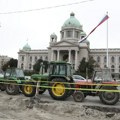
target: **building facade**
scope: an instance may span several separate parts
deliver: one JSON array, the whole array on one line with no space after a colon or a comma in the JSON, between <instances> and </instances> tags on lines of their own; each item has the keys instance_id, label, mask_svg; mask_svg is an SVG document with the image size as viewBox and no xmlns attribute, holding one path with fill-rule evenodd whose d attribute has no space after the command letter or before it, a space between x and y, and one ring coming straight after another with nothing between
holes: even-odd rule
<instances>
[{"instance_id":1,"label":"building facade","mask_svg":"<svg viewBox=\"0 0 120 120\"><path fill-rule=\"evenodd\" d=\"M75 13L71 13L69 18L65 21L61 28L60 33L60 37L61 35L59 42L57 39L57 35L54 33L50 35L50 40L49 44L48 49L44 50L32 50L30 46L27 44L22 48L24 49L19 50L18 55L18 68L22 68L25 70L33 70L33 66L39 58L40 59L51 61L66 61L70 62L73 66L73 67L76 71L78 67L80 62L83 58L84 57L88 60L90 56L93 57L100 66L102 68L106 67L106 49L90 49L90 42L87 40L84 41L80 43L80 40L86 36L86 33L84 32L83 27L80 23L75 17ZM109 49L109 67L112 68L112 72L117 73L119 73L120 71L120 49Z\"/></svg>"}]
</instances>

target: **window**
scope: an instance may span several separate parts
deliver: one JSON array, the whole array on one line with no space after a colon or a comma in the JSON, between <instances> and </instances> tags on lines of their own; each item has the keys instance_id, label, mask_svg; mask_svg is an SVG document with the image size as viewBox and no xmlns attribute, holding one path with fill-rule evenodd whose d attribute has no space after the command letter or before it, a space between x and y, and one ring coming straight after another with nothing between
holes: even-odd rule
<instances>
[{"instance_id":1,"label":"window","mask_svg":"<svg viewBox=\"0 0 120 120\"><path fill-rule=\"evenodd\" d=\"M35 56L35 63L37 60L37 56Z\"/></svg>"},{"instance_id":2,"label":"window","mask_svg":"<svg viewBox=\"0 0 120 120\"><path fill-rule=\"evenodd\" d=\"M75 38L79 38L79 32L77 31L75 31Z\"/></svg>"},{"instance_id":3,"label":"window","mask_svg":"<svg viewBox=\"0 0 120 120\"><path fill-rule=\"evenodd\" d=\"M24 61L24 56L20 56L22 57L21 60Z\"/></svg>"},{"instance_id":4,"label":"window","mask_svg":"<svg viewBox=\"0 0 120 120\"><path fill-rule=\"evenodd\" d=\"M120 62L120 56L119 58L119 64Z\"/></svg>"},{"instance_id":5,"label":"window","mask_svg":"<svg viewBox=\"0 0 120 120\"><path fill-rule=\"evenodd\" d=\"M114 72L115 71L114 68L115 68L113 64L111 67L111 71Z\"/></svg>"},{"instance_id":6,"label":"window","mask_svg":"<svg viewBox=\"0 0 120 120\"><path fill-rule=\"evenodd\" d=\"M104 58L104 62L106 63L106 55Z\"/></svg>"},{"instance_id":7,"label":"window","mask_svg":"<svg viewBox=\"0 0 120 120\"><path fill-rule=\"evenodd\" d=\"M24 64L22 62L21 66L22 70L24 68Z\"/></svg>"},{"instance_id":8,"label":"window","mask_svg":"<svg viewBox=\"0 0 120 120\"><path fill-rule=\"evenodd\" d=\"M64 38L64 32L60 33L62 34L62 38Z\"/></svg>"},{"instance_id":9,"label":"window","mask_svg":"<svg viewBox=\"0 0 120 120\"><path fill-rule=\"evenodd\" d=\"M32 56L30 56L30 62L32 62Z\"/></svg>"},{"instance_id":10,"label":"window","mask_svg":"<svg viewBox=\"0 0 120 120\"><path fill-rule=\"evenodd\" d=\"M81 36L81 39L85 38L83 37L85 36Z\"/></svg>"},{"instance_id":11,"label":"window","mask_svg":"<svg viewBox=\"0 0 120 120\"><path fill-rule=\"evenodd\" d=\"M29 63L29 69L33 68L32 67L31 63L30 65Z\"/></svg>"},{"instance_id":12,"label":"window","mask_svg":"<svg viewBox=\"0 0 120 120\"><path fill-rule=\"evenodd\" d=\"M48 57L46 55L45 60L48 60Z\"/></svg>"},{"instance_id":13,"label":"window","mask_svg":"<svg viewBox=\"0 0 120 120\"><path fill-rule=\"evenodd\" d=\"M67 31L66 36L68 37L72 37L72 31Z\"/></svg>"},{"instance_id":14,"label":"window","mask_svg":"<svg viewBox=\"0 0 120 120\"><path fill-rule=\"evenodd\" d=\"M119 73L120 71L120 65L119 67Z\"/></svg>"},{"instance_id":15,"label":"window","mask_svg":"<svg viewBox=\"0 0 120 120\"><path fill-rule=\"evenodd\" d=\"M42 56L40 56L41 61L42 60Z\"/></svg>"},{"instance_id":16,"label":"window","mask_svg":"<svg viewBox=\"0 0 120 120\"><path fill-rule=\"evenodd\" d=\"M97 62L100 62L100 57L98 56L97 58Z\"/></svg>"},{"instance_id":17,"label":"window","mask_svg":"<svg viewBox=\"0 0 120 120\"><path fill-rule=\"evenodd\" d=\"M112 55L111 60L111 62L114 63L115 59Z\"/></svg>"},{"instance_id":18,"label":"window","mask_svg":"<svg viewBox=\"0 0 120 120\"><path fill-rule=\"evenodd\" d=\"M104 64L104 68L107 68L106 64L105 66Z\"/></svg>"}]
</instances>

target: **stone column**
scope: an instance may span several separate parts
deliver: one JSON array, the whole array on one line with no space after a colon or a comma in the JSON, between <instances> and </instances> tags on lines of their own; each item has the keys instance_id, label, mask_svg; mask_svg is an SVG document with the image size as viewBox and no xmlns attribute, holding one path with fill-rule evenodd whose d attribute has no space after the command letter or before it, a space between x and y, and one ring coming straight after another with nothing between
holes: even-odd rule
<instances>
[{"instance_id":1,"label":"stone column","mask_svg":"<svg viewBox=\"0 0 120 120\"><path fill-rule=\"evenodd\" d=\"M73 38L75 38L75 30L73 30Z\"/></svg>"},{"instance_id":2,"label":"stone column","mask_svg":"<svg viewBox=\"0 0 120 120\"><path fill-rule=\"evenodd\" d=\"M59 61L60 55L60 51L58 49L57 51L57 61Z\"/></svg>"},{"instance_id":3,"label":"stone column","mask_svg":"<svg viewBox=\"0 0 120 120\"><path fill-rule=\"evenodd\" d=\"M55 51L51 50L51 61L53 61L53 52Z\"/></svg>"},{"instance_id":4,"label":"stone column","mask_svg":"<svg viewBox=\"0 0 120 120\"><path fill-rule=\"evenodd\" d=\"M78 61L78 51L76 49L75 54L75 70L77 70L78 64L77 65Z\"/></svg>"},{"instance_id":5,"label":"stone column","mask_svg":"<svg viewBox=\"0 0 120 120\"><path fill-rule=\"evenodd\" d=\"M70 64L71 62L71 50L69 50L69 60L68 60Z\"/></svg>"}]
</instances>

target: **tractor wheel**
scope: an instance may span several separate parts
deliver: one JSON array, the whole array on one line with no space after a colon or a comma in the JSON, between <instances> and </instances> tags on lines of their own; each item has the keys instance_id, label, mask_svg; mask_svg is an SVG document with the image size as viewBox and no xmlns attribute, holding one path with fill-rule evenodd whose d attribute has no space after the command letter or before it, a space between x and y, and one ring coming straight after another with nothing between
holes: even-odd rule
<instances>
[{"instance_id":1,"label":"tractor wheel","mask_svg":"<svg viewBox=\"0 0 120 120\"><path fill-rule=\"evenodd\" d=\"M84 98L84 93L81 91L76 91L73 95L74 101L77 102L82 102L83 101L85 97Z\"/></svg>"},{"instance_id":2,"label":"tractor wheel","mask_svg":"<svg viewBox=\"0 0 120 120\"><path fill-rule=\"evenodd\" d=\"M2 84L0 84L0 89L1 91L5 91L6 89L6 88L5 84L0 83Z\"/></svg>"},{"instance_id":3,"label":"tractor wheel","mask_svg":"<svg viewBox=\"0 0 120 120\"><path fill-rule=\"evenodd\" d=\"M69 90L65 88L68 88L68 84L63 83L67 81L63 78L54 78L49 85L51 88L49 89L49 93L52 98L56 100L65 100L67 98L69 91Z\"/></svg>"},{"instance_id":4,"label":"tractor wheel","mask_svg":"<svg viewBox=\"0 0 120 120\"><path fill-rule=\"evenodd\" d=\"M10 83L12 84L6 84L6 93L10 95L15 95L19 94L19 86L15 84L17 83L15 82Z\"/></svg>"},{"instance_id":5,"label":"tractor wheel","mask_svg":"<svg viewBox=\"0 0 120 120\"><path fill-rule=\"evenodd\" d=\"M44 89L40 88L42 89L39 89L39 94L42 94L47 90L43 88Z\"/></svg>"},{"instance_id":6,"label":"tractor wheel","mask_svg":"<svg viewBox=\"0 0 120 120\"><path fill-rule=\"evenodd\" d=\"M27 82L22 88L22 93L27 97L31 97L35 96L36 92L36 90L35 83L31 82Z\"/></svg>"},{"instance_id":7,"label":"tractor wheel","mask_svg":"<svg viewBox=\"0 0 120 120\"><path fill-rule=\"evenodd\" d=\"M116 104L119 100L119 93L117 92L111 92L107 91L109 92L105 91L104 92L100 92L99 95L101 102L108 105L112 105ZM104 86L100 89L109 90L117 90L117 88L113 86Z\"/></svg>"}]
</instances>

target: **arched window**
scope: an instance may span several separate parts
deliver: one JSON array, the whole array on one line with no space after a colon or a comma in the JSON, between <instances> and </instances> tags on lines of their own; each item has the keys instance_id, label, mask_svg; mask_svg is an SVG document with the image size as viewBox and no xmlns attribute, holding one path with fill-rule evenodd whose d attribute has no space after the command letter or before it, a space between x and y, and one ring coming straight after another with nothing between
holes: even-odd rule
<instances>
[{"instance_id":1,"label":"arched window","mask_svg":"<svg viewBox=\"0 0 120 120\"><path fill-rule=\"evenodd\" d=\"M120 65L119 67L119 73L120 71Z\"/></svg>"},{"instance_id":2,"label":"arched window","mask_svg":"<svg viewBox=\"0 0 120 120\"><path fill-rule=\"evenodd\" d=\"M24 64L22 62L21 66L22 70L24 68Z\"/></svg>"},{"instance_id":3,"label":"arched window","mask_svg":"<svg viewBox=\"0 0 120 120\"><path fill-rule=\"evenodd\" d=\"M104 58L104 62L106 63L106 55Z\"/></svg>"},{"instance_id":4,"label":"arched window","mask_svg":"<svg viewBox=\"0 0 120 120\"><path fill-rule=\"evenodd\" d=\"M37 56L35 56L35 63L37 60Z\"/></svg>"},{"instance_id":5,"label":"arched window","mask_svg":"<svg viewBox=\"0 0 120 120\"><path fill-rule=\"evenodd\" d=\"M30 56L30 62L32 62L32 56Z\"/></svg>"},{"instance_id":6,"label":"arched window","mask_svg":"<svg viewBox=\"0 0 120 120\"><path fill-rule=\"evenodd\" d=\"M119 58L119 64L120 62L120 56Z\"/></svg>"},{"instance_id":7,"label":"arched window","mask_svg":"<svg viewBox=\"0 0 120 120\"><path fill-rule=\"evenodd\" d=\"M32 66L33 65L29 64L29 68L31 71Z\"/></svg>"},{"instance_id":8,"label":"arched window","mask_svg":"<svg viewBox=\"0 0 120 120\"><path fill-rule=\"evenodd\" d=\"M40 56L41 61L42 60L42 56Z\"/></svg>"},{"instance_id":9,"label":"arched window","mask_svg":"<svg viewBox=\"0 0 120 120\"><path fill-rule=\"evenodd\" d=\"M114 63L115 61L115 59L112 55L111 60L111 62Z\"/></svg>"},{"instance_id":10,"label":"arched window","mask_svg":"<svg viewBox=\"0 0 120 120\"><path fill-rule=\"evenodd\" d=\"M100 62L100 57L98 56L97 58L97 62Z\"/></svg>"},{"instance_id":11,"label":"arched window","mask_svg":"<svg viewBox=\"0 0 120 120\"><path fill-rule=\"evenodd\" d=\"M107 68L106 64L105 66L104 64L104 68Z\"/></svg>"},{"instance_id":12,"label":"arched window","mask_svg":"<svg viewBox=\"0 0 120 120\"><path fill-rule=\"evenodd\" d=\"M115 70L115 68L113 64L111 67L111 71L114 72Z\"/></svg>"},{"instance_id":13,"label":"arched window","mask_svg":"<svg viewBox=\"0 0 120 120\"><path fill-rule=\"evenodd\" d=\"M62 38L64 38L64 32L60 33L62 34Z\"/></svg>"},{"instance_id":14,"label":"arched window","mask_svg":"<svg viewBox=\"0 0 120 120\"><path fill-rule=\"evenodd\" d=\"M77 31L75 31L75 38L79 38L79 32Z\"/></svg>"},{"instance_id":15,"label":"arched window","mask_svg":"<svg viewBox=\"0 0 120 120\"><path fill-rule=\"evenodd\" d=\"M66 31L66 34L68 38L72 37L72 31Z\"/></svg>"},{"instance_id":16,"label":"arched window","mask_svg":"<svg viewBox=\"0 0 120 120\"><path fill-rule=\"evenodd\" d=\"M48 57L46 55L45 60L48 60Z\"/></svg>"},{"instance_id":17,"label":"arched window","mask_svg":"<svg viewBox=\"0 0 120 120\"><path fill-rule=\"evenodd\" d=\"M24 56L22 56L21 61L24 61Z\"/></svg>"}]
</instances>

